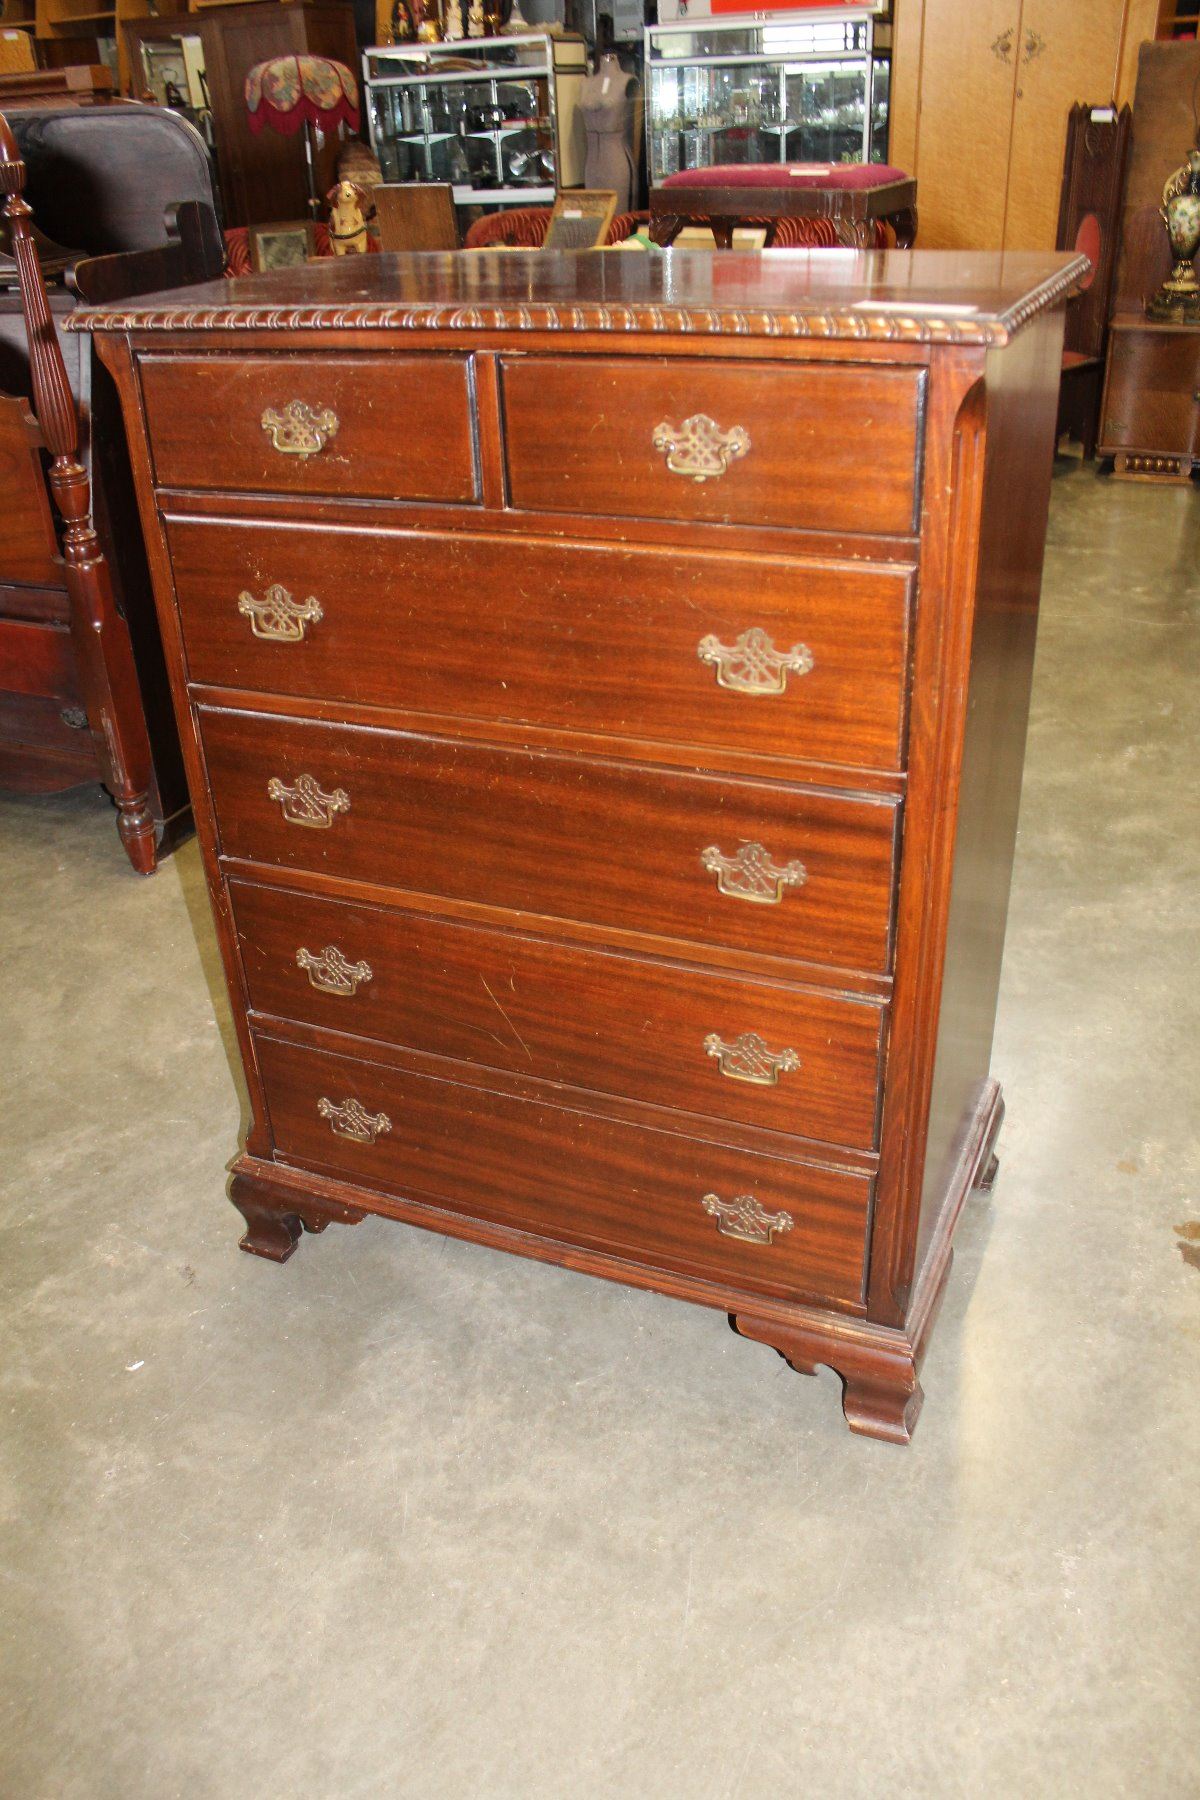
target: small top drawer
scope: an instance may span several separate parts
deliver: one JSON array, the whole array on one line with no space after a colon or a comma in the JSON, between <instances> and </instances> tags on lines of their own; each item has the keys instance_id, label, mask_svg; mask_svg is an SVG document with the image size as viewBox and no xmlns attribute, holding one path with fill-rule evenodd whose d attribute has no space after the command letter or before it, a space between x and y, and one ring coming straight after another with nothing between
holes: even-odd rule
<instances>
[{"instance_id":1,"label":"small top drawer","mask_svg":"<svg viewBox=\"0 0 1200 1800\"><path fill-rule=\"evenodd\" d=\"M272 355L268 356L145 356L140 371L157 482L162 486L470 503L479 497L472 428L468 362L465 357Z\"/></svg>"},{"instance_id":2,"label":"small top drawer","mask_svg":"<svg viewBox=\"0 0 1200 1800\"><path fill-rule=\"evenodd\" d=\"M731 366L683 359L659 362L579 357L508 359L503 366L509 484L512 505L526 509L903 535L915 530L923 370L897 367L743 363Z\"/></svg>"}]
</instances>

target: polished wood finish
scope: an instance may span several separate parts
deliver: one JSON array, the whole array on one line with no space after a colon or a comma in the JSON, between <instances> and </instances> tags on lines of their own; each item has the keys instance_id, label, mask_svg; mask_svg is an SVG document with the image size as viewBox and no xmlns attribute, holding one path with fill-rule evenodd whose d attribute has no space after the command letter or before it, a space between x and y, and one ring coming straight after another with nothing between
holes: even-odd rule
<instances>
[{"instance_id":1,"label":"polished wood finish","mask_svg":"<svg viewBox=\"0 0 1200 1800\"><path fill-rule=\"evenodd\" d=\"M368 259L381 266L242 283L85 314L119 385L137 447L139 489L252 1115L230 1194L247 1222L244 1249L283 1262L307 1231L376 1214L717 1307L801 1369L837 1369L853 1429L905 1442L921 1403L919 1372L967 1194L992 1180L1001 1105L988 1063L1014 837L1065 297L1083 270L1079 260L885 255L777 262L732 252L719 258L537 257ZM366 499L359 469L391 443L394 497L435 438L382 417L349 459L344 485L247 485L260 422L233 402L232 367L308 371L414 361L465 388L478 482L470 498ZM699 482L649 465L664 405L683 401L751 442ZM709 634L728 646L756 623L796 659L780 686L769 655L724 689L697 646ZM182 434L167 405L177 362L215 428L209 465L178 464Z\"/></svg>"},{"instance_id":2,"label":"polished wood finish","mask_svg":"<svg viewBox=\"0 0 1200 1800\"><path fill-rule=\"evenodd\" d=\"M1112 322L1101 419L1099 454L1114 457L1117 474L1178 481L1188 479L1200 456L1200 327L1170 325L1131 315L1117 316Z\"/></svg>"},{"instance_id":3,"label":"polished wood finish","mask_svg":"<svg viewBox=\"0 0 1200 1800\"><path fill-rule=\"evenodd\" d=\"M510 497L514 507L584 513L898 533L913 531L922 376L911 370L717 365L683 360L632 372L621 359L523 358L502 363ZM702 414L726 432L739 427L749 435L749 449L720 475L699 481L673 472L653 440L660 423L680 424ZM842 408L873 421L871 469L866 479L854 437L845 431Z\"/></svg>"},{"instance_id":4,"label":"polished wood finish","mask_svg":"<svg viewBox=\"0 0 1200 1800\"><path fill-rule=\"evenodd\" d=\"M98 769L117 806L119 835L134 870L147 875L157 867L154 822L149 803L150 749L127 626L116 607L108 567L92 522L90 478L80 458L78 417L30 229L31 209L22 197L26 173L8 124L0 115L0 191L7 197L1 211L16 265L29 350L30 379L38 434L49 458L46 478L61 524L61 579L69 601L68 615L84 717ZM45 504L31 506L44 550ZM51 772L43 758L33 772L33 785L43 785ZM35 556L30 574L39 584L48 574L44 561ZM60 697L64 677L57 673L47 695L52 704ZM48 745L53 760L59 747Z\"/></svg>"},{"instance_id":5,"label":"polished wood finish","mask_svg":"<svg viewBox=\"0 0 1200 1800\"><path fill-rule=\"evenodd\" d=\"M157 479L165 486L352 495L356 497L471 501L477 497L467 365L463 357L432 361L416 357L289 358L251 356L218 358L148 358L142 365L142 390L154 443ZM310 455L279 449L262 419L267 411L283 412L297 400L319 416L331 410L337 423ZM218 462L211 453L214 434L228 435L228 449ZM397 434L403 431L403 455L398 454Z\"/></svg>"},{"instance_id":6,"label":"polished wood finish","mask_svg":"<svg viewBox=\"0 0 1200 1800\"><path fill-rule=\"evenodd\" d=\"M523 1230L551 1232L579 1246L599 1248L661 1268L680 1267L766 1293L812 1295L854 1306L861 1301L869 1180L863 1175L782 1158L763 1147L752 1154L697 1136L649 1130L627 1122L553 1105L550 1097L457 1083L259 1035L257 1041L276 1143L282 1158ZM765 1245L722 1234L702 1202L709 1191L731 1200L750 1189L768 1214L784 1213L794 1224ZM317 1108L321 1096L341 1102L349 1095L390 1120L390 1129L368 1145L337 1136Z\"/></svg>"},{"instance_id":7,"label":"polished wood finish","mask_svg":"<svg viewBox=\"0 0 1200 1800\"><path fill-rule=\"evenodd\" d=\"M406 1047L426 1057L464 1061L585 1090L594 1089L682 1112L726 1119L827 1144L871 1151L876 1144L878 1085L884 1016L881 1004L777 981L754 980L681 962L586 949L509 931L452 921L423 912L356 905L235 879L230 885L233 916L251 1007L256 1013ZM712 1034L733 1045L751 1028L773 1051L793 1050L800 1065L763 1084L728 1077L705 1044ZM333 987L322 954L332 945L360 975ZM566 992L575 998L570 1010L560 1006Z\"/></svg>"},{"instance_id":8,"label":"polished wood finish","mask_svg":"<svg viewBox=\"0 0 1200 1800\"><path fill-rule=\"evenodd\" d=\"M322 872L345 880L376 881L410 892L490 903L549 917L563 917L876 972L888 969L896 808L890 800L609 762L576 754L503 750L468 741L354 728L203 706L196 711L223 854L243 862ZM785 889L778 904L751 903L722 891L703 857L711 846L734 858L741 846L761 841L776 865L803 864L803 879ZM293 824L267 790L270 778L294 785L303 774L349 801L326 828Z\"/></svg>"},{"instance_id":9,"label":"polished wood finish","mask_svg":"<svg viewBox=\"0 0 1200 1800\"><path fill-rule=\"evenodd\" d=\"M868 563L572 542L569 550L540 538L428 533L247 523L168 515L166 521L190 677L201 684L434 713L450 702L463 718L521 723L764 753L886 770L901 769L913 571ZM765 631L780 654L799 646L812 656L808 672L783 671L784 690L749 696L719 683L720 667L700 655L711 639L732 650L747 631ZM270 584L280 584L298 603L315 599L322 616L293 639L264 639L237 601L246 592L259 601ZM499 605L480 609L482 592L496 594Z\"/></svg>"}]
</instances>

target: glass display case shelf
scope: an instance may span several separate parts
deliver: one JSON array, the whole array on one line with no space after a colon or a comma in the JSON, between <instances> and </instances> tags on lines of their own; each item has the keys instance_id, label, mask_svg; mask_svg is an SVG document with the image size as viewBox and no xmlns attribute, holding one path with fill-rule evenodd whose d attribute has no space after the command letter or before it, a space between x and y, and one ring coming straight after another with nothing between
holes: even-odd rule
<instances>
[{"instance_id":1,"label":"glass display case shelf","mask_svg":"<svg viewBox=\"0 0 1200 1800\"><path fill-rule=\"evenodd\" d=\"M890 57L883 32L877 44L874 10L857 7L803 14L744 17L731 21L700 19L647 28L644 41L647 78L647 135L650 186L681 169L731 163L886 161Z\"/></svg>"},{"instance_id":2,"label":"glass display case shelf","mask_svg":"<svg viewBox=\"0 0 1200 1800\"><path fill-rule=\"evenodd\" d=\"M586 75L586 49L581 37L533 32L526 34L434 44L380 46L364 53L364 84L371 141L387 182L450 182L456 205L509 205L551 202L557 189L582 185L584 154L582 117L577 113L578 94Z\"/></svg>"}]
</instances>

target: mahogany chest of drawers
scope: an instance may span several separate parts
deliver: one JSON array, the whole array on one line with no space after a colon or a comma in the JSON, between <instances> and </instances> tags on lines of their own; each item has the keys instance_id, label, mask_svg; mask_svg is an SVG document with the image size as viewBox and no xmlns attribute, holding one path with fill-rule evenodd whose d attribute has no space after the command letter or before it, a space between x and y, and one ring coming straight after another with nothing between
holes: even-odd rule
<instances>
[{"instance_id":1,"label":"mahogany chest of drawers","mask_svg":"<svg viewBox=\"0 0 1200 1800\"><path fill-rule=\"evenodd\" d=\"M906 1441L921 1403L918 1370L967 1192L990 1181L1001 1108L989 1058L1015 829L1050 473L1064 296L1083 265L1064 257L837 253L828 256L528 255L356 259L82 313L123 395L203 852L254 1117L230 1184L250 1252L285 1261L304 1231L380 1214L717 1307L800 1369L835 1368L852 1428Z\"/></svg>"}]
</instances>

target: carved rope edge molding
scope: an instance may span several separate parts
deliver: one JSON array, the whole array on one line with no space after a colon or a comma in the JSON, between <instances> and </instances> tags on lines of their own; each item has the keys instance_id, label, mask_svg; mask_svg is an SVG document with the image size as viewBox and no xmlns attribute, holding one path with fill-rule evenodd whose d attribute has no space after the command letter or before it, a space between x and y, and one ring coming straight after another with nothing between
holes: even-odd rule
<instances>
[{"instance_id":1,"label":"carved rope edge molding","mask_svg":"<svg viewBox=\"0 0 1200 1800\"><path fill-rule=\"evenodd\" d=\"M282 308L233 303L211 307L166 306L142 310L79 309L67 318L68 329L103 332L201 330L329 331L375 329L422 330L608 331L628 333L782 338L793 337L993 345L1005 344L1021 325L1071 291L1087 268L1087 259L1075 256L1061 271L1035 288L1020 304L994 317L944 319L864 312L755 310L746 312L687 307L585 304L560 308L547 304L445 306L380 303L336 307L319 304Z\"/></svg>"}]
</instances>

